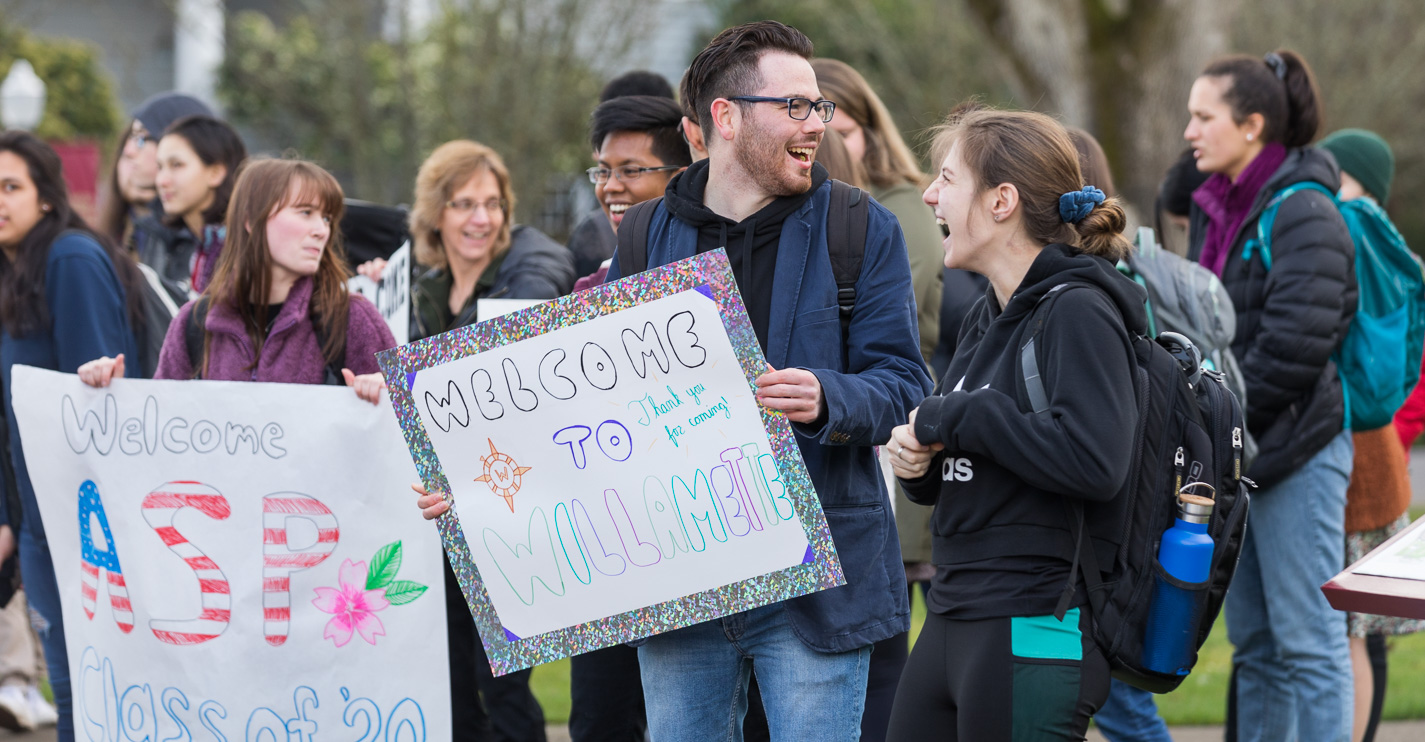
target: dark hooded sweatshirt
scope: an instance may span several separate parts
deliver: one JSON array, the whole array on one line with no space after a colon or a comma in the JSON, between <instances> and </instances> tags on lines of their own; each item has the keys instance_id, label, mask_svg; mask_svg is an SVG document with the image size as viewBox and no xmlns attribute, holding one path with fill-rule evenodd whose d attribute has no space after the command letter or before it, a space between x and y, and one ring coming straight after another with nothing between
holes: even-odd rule
<instances>
[{"instance_id":1,"label":"dark hooded sweatshirt","mask_svg":"<svg viewBox=\"0 0 1425 742\"><path fill-rule=\"evenodd\" d=\"M804 193L777 198L759 211L740 222L718 215L704 205L703 199L709 176L709 160L702 160L692 165L671 180L665 192L665 206L673 216L698 229L697 254L725 247L734 276L759 344L765 354L774 284L774 272L784 220L802 206L830 176L820 163L813 163L811 187Z\"/></svg>"},{"instance_id":2,"label":"dark hooded sweatshirt","mask_svg":"<svg viewBox=\"0 0 1425 742\"><path fill-rule=\"evenodd\" d=\"M991 287L968 317L946 375L917 413L915 432L919 441L945 445L924 478L902 482L911 500L933 506L933 560L937 568L927 602L932 611L959 620L1052 614L1067 582L1073 549L1065 496L1084 499L1088 531L1103 564L1113 558L1116 497L1128 476L1138 413L1133 386L1134 360L1128 330L1146 333L1145 292L1107 261L1058 244L1044 247L1003 311ZM1034 414L1024 389L1020 350L1037 324L1036 353L1050 409ZM1035 306L1052 288L1071 283L1042 305L1042 315Z\"/></svg>"}]
</instances>

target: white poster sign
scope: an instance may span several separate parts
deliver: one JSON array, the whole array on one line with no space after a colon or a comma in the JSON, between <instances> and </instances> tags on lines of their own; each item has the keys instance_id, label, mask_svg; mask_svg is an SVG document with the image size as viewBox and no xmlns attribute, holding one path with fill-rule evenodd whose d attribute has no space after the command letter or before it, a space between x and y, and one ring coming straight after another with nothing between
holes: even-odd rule
<instances>
[{"instance_id":1,"label":"white poster sign","mask_svg":"<svg viewBox=\"0 0 1425 742\"><path fill-rule=\"evenodd\" d=\"M379 283L364 276L355 276L349 280L349 290L363 296L375 304L391 330L398 345L409 343L409 325L411 301L411 280L410 245L409 241L389 257Z\"/></svg>"},{"instance_id":2,"label":"white poster sign","mask_svg":"<svg viewBox=\"0 0 1425 742\"><path fill-rule=\"evenodd\" d=\"M227 382L116 380L109 389L88 388L74 376L20 366L14 371L14 406L38 503L58 578L79 740L104 741L202 739L286 742L290 740L449 740L450 714L444 592L440 541L419 515L407 485L416 477L387 403L371 406L345 388Z\"/></svg>"}]
</instances>

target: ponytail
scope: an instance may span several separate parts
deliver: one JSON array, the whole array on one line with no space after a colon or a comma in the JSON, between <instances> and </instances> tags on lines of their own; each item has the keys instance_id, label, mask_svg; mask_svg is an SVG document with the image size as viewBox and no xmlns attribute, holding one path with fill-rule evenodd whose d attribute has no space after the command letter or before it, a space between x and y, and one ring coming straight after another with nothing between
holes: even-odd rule
<instances>
[{"instance_id":1,"label":"ponytail","mask_svg":"<svg viewBox=\"0 0 1425 742\"><path fill-rule=\"evenodd\" d=\"M1079 237L1079 249L1085 253L1102 257L1114 263L1127 257L1133 248L1122 234L1127 225L1126 213L1117 197L1111 197L1096 207L1086 216L1074 225Z\"/></svg>"},{"instance_id":2,"label":"ponytail","mask_svg":"<svg viewBox=\"0 0 1425 742\"><path fill-rule=\"evenodd\" d=\"M1240 124L1253 114L1262 114L1264 121L1262 137L1264 142L1279 142L1292 149L1306 146L1315 138L1320 128L1322 118L1320 93L1312 71L1300 55L1290 50L1280 49L1259 58L1246 55L1232 55L1215 60L1203 71L1202 76L1228 78L1228 85L1222 99L1231 106L1234 120Z\"/></svg>"},{"instance_id":3,"label":"ponytail","mask_svg":"<svg viewBox=\"0 0 1425 742\"><path fill-rule=\"evenodd\" d=\"M1295 52L1283 49L1275 52L1285 63L1285 75L1283 79L1287 95L1288 115L1282 143L1291 148L1298 148L1311 144L1320 129L1322 116L1320 108L1320 92L1312 72L1303 58Z\"/></svg>"}]
</instances>

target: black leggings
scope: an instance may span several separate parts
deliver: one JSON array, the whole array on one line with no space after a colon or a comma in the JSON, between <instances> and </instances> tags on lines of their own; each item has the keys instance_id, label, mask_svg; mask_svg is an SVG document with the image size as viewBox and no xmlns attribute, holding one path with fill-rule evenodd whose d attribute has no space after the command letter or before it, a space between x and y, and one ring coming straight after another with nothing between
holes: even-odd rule
<instances>
[{"instance_id":1,"label":"black leggings","mask_svg":"<svg viewBox=\"0 0 1425 742\"><path fill-rule=\"evenodd\" d=\"M1108 697L1110 668L1090 636L1088 619L1076 609L1060 624L1051 617L999 618L972 621L954 620L930 613L903 672L892 711L887 739L893 742L943 740L956 742L1054 740L1083 740L1091 716Z\"/></svg>"}]
</instances>

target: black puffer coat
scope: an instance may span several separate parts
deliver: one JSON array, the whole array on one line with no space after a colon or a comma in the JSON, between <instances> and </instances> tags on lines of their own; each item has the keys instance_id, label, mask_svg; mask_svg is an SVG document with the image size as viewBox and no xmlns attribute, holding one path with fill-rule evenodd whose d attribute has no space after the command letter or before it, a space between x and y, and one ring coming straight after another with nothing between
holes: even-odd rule
<instances>
[{"instance_id":1,"label":"black puffer coat","mask_svg":"<svg viewBox=\"0 0 1425 742\"><path fill-rule=\"evenodd\" d=\"M1283 189L1298 182L1316 181L1335 193L1340 187L1339 169L1330 153L1312 148L1290 150L1287 159L1257 196L1250 214L1232 241L1221 279L1237 311L1236 337L1232 348L1241 365L1247 389L1246 423L1261 449L1247 474L1261 486L1274 485L1298 469L1343 430L1344 407L1340 382L1331 356L1340 346L1356 310L1358 290L1354 270L1354 247L1348 229L1334 203L1322 193L1306 189L1280 204L1271 236L1272 265L1270 271L1256 250L1249 261L1242 258L1245 242L1257 236L1258 220L1270 200ZM1198 260L1209 219L1195 203L1192 208L1189 259Z\"/></svg>"}]
</instances>

